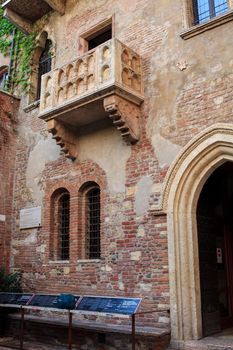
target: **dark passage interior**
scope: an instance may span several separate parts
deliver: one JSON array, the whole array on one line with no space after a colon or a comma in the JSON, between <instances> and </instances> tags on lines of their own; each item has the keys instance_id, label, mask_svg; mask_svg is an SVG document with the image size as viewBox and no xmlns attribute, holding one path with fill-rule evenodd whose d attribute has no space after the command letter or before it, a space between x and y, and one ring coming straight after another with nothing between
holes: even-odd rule
<instances>
[{"instance_id":1,"label":"dark passage interior","mask_svg":"<svg viewBox=\"0 0 233 350\"><path fill-rule=\"evenodd\" d=\"M213 173L206 182L200 195L197 207L197 221L199 252L200 274L202 309L203 331L204 336L210 335L233 325L233 162L226 162L217 169Z\"/></svg>"}]
</instances>

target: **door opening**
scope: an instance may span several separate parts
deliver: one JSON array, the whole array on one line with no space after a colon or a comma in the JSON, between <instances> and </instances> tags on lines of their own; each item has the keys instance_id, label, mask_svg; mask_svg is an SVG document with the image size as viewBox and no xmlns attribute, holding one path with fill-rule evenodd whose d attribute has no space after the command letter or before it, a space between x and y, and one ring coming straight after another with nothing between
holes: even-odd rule
<instances>
[{"instance_id":1,"label":"door opening","mask_svg":"<svg viewBox=\"0 0 233 350\"><path fill-rule=\"evenodd\" d=\"M202 312L203 334L205 336L215 333L225 328L233 326L233 163L227 162L215 170L204 185L199 198L197 208L197 222L199 253L200 278L201 288Z\"/></svg>"}]
</instances>

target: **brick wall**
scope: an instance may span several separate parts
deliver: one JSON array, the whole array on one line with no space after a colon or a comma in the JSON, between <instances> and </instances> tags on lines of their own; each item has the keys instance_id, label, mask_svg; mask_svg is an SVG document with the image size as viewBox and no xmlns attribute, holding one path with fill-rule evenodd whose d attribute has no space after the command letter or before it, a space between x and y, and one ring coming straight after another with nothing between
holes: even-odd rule
<instances>
[{"instance_id":1,"label":"brick wall","mask_svg":"<svg viewBox=\"0 0 233 350\"><path fill-rule=\"evenodd\" d=\"M14 221L12 255L13 267L24 271L24 289L49 293L69 292L77 294L142 297L142 308L146 310L169 308L169 290L167 220L166 215L156 216L149 210L159 195L167 170L181 148L207 126L219 122L231 123L232 106L232 71L233 63L230 51L224 49L232 46L232 23L228 23L185 42L179 36L182 29L182 1L170 2L146 0L124 1L107 0L89 1L67 1L66 14L62 17L52 13L45 27L55 44L56 56L53 62L55 67L68 62L77 57L79 48L79 35L100 21L115 14L115 33L117 38L142 56L145 91L145 100L141 108L142 115L140 123L142 135L139 142L130 146L125 145L113 126L109 126L104 130L98 129L79 136L80 154L75 162L68 161L63 155L59 156L55 144L48 136L45 123L38 118L38 108L26 114L21 108L19 116L20 130L17 140L16 166L14 200ZM80 187L87 181L95 181L101 188L101 260L85 260L82 252L83 237L79 198ZM71 213L70 226L71 246L69 262L54 261L51 258L51 197L54 191L62 186L70 192L71 200ZM20 208L42 205L42 227L21 231L18 224ZM139 319L140 324L164 327L169 326L169 318L166 313L151 314ZM108 162L114 166L115 172L111 172ZM113 179L118 186L112 189ZM43 164L36 172L39 163ZM23 102L22 107L27 105Z\"/></svg>"},{"instance_id":2,"label":"brick wall","mask_svg":"<svg viewBox=\"0 0 233 350\"><path fill-rule=\"evenodd\" d=\"M14 183L14 170L15 164L16 142L17 113L19 102L20 101L3 92L0 92L0 165L0 213L1 217L0 222L0 265L9 268L10 260L10 248L12 224L13 191Z\"/></svg>"}]
</instances>

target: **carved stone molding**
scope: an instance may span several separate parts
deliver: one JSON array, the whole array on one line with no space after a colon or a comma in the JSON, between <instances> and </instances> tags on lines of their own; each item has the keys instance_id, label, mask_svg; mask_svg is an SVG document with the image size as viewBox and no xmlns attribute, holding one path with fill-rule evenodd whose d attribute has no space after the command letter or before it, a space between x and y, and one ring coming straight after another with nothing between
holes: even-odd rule
<instances>
[{"instance_id":1,"label":"carved stone molding","mask_svg":"<svg viewBox=\"0 0 233 350\"><path fill-rule=\"evenodd\" d=\"M128 48L117 39L113 38L105 43L67 63L43 75L41 87L40 110L39 117L44 120L55 118L59 113L59 120L67 121L67 113L70 109L77 110L84 104L90 104L103 97L117 94L125 99L133 102L139 106L144 100L144 92L142 72L142 60L140 56L132 50ZM86 116L80 118L85 120ZM132 105L129 101L128 106Z\"/></svg>"},{"instance_id":2,"label":"carved stone molding","mask_svg":"<svg viewBox=\"0 0 233 350\"><path fill-rule=\"evenodd\" d=\"M77 146L75 142L76 137L74 133L62 123L61 122L54 119L52 119L48 121L47 122L48 131L53 134L53 139L55 139L57 144L61 147L61 152L64 153L65 157L74 160L77 158Z\"/></svg>"},{"instance_id":3,"label":"carved stone molding","mask_svg":"<svg viewBox=\"0 0 233 350\"><path fill-rule=\"evenodd\" d=\"M213 172L221 165L225 162L229 161L233 162L233 124L219 123L209 127L191 140L177 156L174 162L167 173L163 188L161 201L157 207L157 213L166 212L167 218L168 251L169 263L170 302L171 316L171 334L172 342L176 345L185 341L200 339L203 335L202 330L201 298L199 265L198 248L198 234L196 216L196 210L199 196L206 181Z\"/></svg>"},{"instance_id":4,"label":"carved stone molding","mask_svg":"<svg viewBox=\"0 0 233 350\"><path fill-rule=\"evenodd\" d=\"M112 95L104 99L104 106L105 110L109 115L113 122L113 123L121 133L123 139L130 143L134 143L138 141L140 137L140 107L132 102L128 101L123 98L116 95Z\"/></svg>"},{"instance_id":5,"label":"carved stone molding","mask_svg":"<svg viewBox=\"0 0 233 350\"><path fill-rule=\"evenodd\" d=\"M215 143L215 139L218 138L223 142L223 139L228 136L233 138L233 125L224 123L216 123L201 132L188 142L182 150L178 154L172 163L166 175L162 186L161 193L158 203L151 206L150 211L155 215L160 215L167 212L168 208L168 199L170 192L175 185L177 176L179 169L183 169L179 172L183 175L185 171L184 166L189 158L194 159L204 150L210 149L216 146Z\"/></svg>"}]
</instances>

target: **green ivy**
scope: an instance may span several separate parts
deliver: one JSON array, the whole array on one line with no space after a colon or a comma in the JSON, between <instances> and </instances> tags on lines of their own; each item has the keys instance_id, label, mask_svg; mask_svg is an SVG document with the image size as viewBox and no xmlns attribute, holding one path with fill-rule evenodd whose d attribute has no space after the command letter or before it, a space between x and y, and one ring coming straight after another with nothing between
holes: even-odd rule
<instances>
[{"instance_id":1,"label":"green ivy","mask_svg":"<svg viewBox=\"0 0 233 350\"><path fill-rule=\"evenodd\" d=\"M16 87L21 86L22 91L26 92L29 87L29 80L31 72L32 62L32 54L36 46L36 33L32 33L26 36L21 32L17 29L15 36L15 46L16 48L13 59L14 65L12 76L12 85Z\"/></svg>"},{"instance_id":2,"label":"green ivy","mask_svg":"<svg viewBox=\"0 0 233 350\"><path fill-rule=\"evenodd\" d=\"M3 16L3 10L0 5L0 52L5 56L9 56L11 51L11 45L14 32L15 34L14 38L15 40L14 50L12 53L12 70L10 80L8 86L5 88L10 91L26 92L29 87L29 78L31 73L32 61L32 53L36 46L36 32L32 33L28 35L23 34L22 32L6 19Z\"/></svg>"},{"instance_id":3,"label":"green ivy","mask_svg":"<svg viewBox=\"0 0 233 350\"><path fill-rule=\"evenodd\" d=\"M3 267L0 267L0 292L22 292L22 285L21 287L22 280L22 276L19 272L11 273L7 273Z\"/></svg>"},{"instance_id":4,"label":"green ivy","mask_svg":"<svg viewBox=\"0 0 233 350\"><path fill-rule=\"evenodd\" d=\"M11 43L11 35L14 29L15 28L13 24L10 23L7 19L3 18L3 10L0 6L0 52L3 53L4 56L9 55L10 51Z\"/></svg>"}]
</instances>

